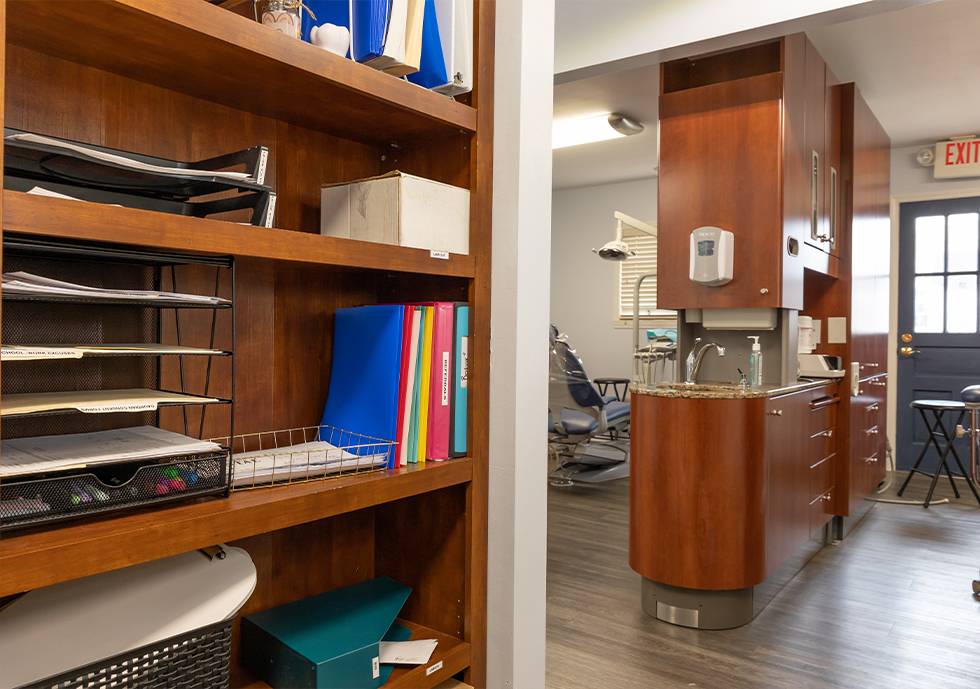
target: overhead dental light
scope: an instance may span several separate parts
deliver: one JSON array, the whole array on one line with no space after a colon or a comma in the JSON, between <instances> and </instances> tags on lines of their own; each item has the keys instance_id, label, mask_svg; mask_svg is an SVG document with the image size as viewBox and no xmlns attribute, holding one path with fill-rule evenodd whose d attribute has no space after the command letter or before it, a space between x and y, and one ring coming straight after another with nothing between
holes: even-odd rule
<instances>
[{"instance_id":1,"label":"overhead dental light","mask_svg":"<svg viewBox=\"0 0 980 689\"><path fill-rule=\"evenodd\" d=\"M614 261L623 261L635 254L623 240L624 227L629 227L642 232L651 236L656 236L656 228L644 222L638 220L616 210L613 214L617 221L616 238L597 250L593 249L601 258Z\"/></svg>"},{"instance_id":2,"label":"overhead dental light","mask_svg":"<svg viewBox=\"0 0 980 689\"><path fill-rule=\"evenodd\" d=\"M553 150L567 147L639 134L644 130L643 125L623 115L614 113L594 116L580 119L557 122L553 123Z\"/></svg>"}]
</instances>

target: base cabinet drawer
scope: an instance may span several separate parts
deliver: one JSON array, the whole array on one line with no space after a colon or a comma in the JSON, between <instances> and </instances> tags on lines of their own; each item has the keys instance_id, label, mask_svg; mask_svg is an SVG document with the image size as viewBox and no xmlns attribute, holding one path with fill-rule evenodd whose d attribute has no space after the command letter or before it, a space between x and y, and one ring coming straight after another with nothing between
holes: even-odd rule
<instances>
[{"instance_id":1,"label":"base cabinet drawer","mask_svg":"<svg viewBox=\"0 0 980 689\"><path fill-rule=\"evenodd\" d=\"M818 533L823 527L833 517L833 487L810 503L809 510L810 537Z\"/></svg>"},{"instance_id":2,"label":"base cabinet drawer","mask_svg":"<svg viewBox=\"0 0 980 689\"><path fill-rule=\"evenodd\" d=\"M832 455L820 461L810 468L810 490L809 499L811 503L829 492L833 487L835 483L836 455Z\"/></svg>"}]
</instances>

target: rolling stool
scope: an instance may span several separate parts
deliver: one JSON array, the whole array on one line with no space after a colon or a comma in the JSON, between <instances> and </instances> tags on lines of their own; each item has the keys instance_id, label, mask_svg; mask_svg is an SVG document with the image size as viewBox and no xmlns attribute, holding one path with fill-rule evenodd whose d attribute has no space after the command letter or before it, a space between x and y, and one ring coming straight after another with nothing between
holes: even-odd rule
<instances>
[{"instance_id":1,"label":"rolling stool","mask_svg":"<svg viewBox=\"0 0 980 689\"><path fill-rule=\"evenodd\" d=\"M599 389L601 396L606 396L608 387L611 385L613 387L614 393L619 401L625 401L624 397L629 387L630 379L626 378L594 378L593 382ZM618 390L619 384L624 386L622 394Z\"/></svg>"},{"instance_id":2,"label":"rolling stool","mask_svg":"<svg viewBox=\"0 0 980 689\"><path fill-rule=\"evenodd\" d=\"M912 477L917 473L932 477L932 481L923 506L928 507L942 470L945 469L956 498L960 496L951 471L946 461L947 456L951 453L969 487L980 505L980 495L953 446L955 434L947 431L943 423L943 417L946 412L958 412L958 418L952 428L955 429L960 426L967 411L966 405L962 402L943 400L915 400L909 405L914 409L918 409L926 426L929 436L919 456L898 493L901 497ZM928 474L918 469L931 443L941 458L934 474ZM925 413L931 410L935 422L930 422ZM941 448L937 440L938 436L945 440L945 447Z\"/></svg>"}]
</instances>

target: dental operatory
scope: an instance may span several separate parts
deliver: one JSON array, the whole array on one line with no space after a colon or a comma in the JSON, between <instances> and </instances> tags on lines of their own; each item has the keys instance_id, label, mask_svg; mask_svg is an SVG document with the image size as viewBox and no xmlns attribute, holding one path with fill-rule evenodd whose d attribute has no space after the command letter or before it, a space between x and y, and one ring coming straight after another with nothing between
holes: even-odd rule
<instances>
[{"instance_id":1,"label":"dental operatory","mask_svg":"<svg viewBox=\"0 0 980 689\"><path fill-rule=\"evenodd\" d=\"M955 88L955 77L980 55L962 27L980 28L980 3L946 1L898 4L881 14L845 13L752 33L752 40L715 40L676 48L663 35L659 52L629 54L625 47L576 51L571 44L587 35L582 13L558 6L554 101L551 286L548 407L548 688L620 687L980 687L980 328L980 164L971 156L980 135L980 100ZM595 32L622 30L629 48L637 46L622 9L591 26Z\"/></svg>"}]
</instances>

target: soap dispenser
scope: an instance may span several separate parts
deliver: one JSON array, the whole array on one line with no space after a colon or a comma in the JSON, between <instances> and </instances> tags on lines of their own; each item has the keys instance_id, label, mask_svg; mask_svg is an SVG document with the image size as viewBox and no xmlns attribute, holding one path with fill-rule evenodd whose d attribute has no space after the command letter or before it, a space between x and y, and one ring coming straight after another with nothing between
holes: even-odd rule
<instances>
[{"instance_id":1,"label":"soap dispenser","mask_svg":"<svg viewBox=\"0 0 980 689\"><path fill-rule=\"evenodd\" d=\"M754 340L749 360L749 381L751 389L759 390L762 385L762 354L759 340L760 336L748 336L748 339Z\"/></svg>"}]
</instances>

